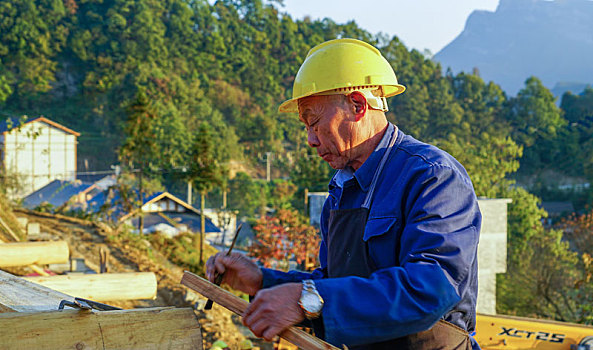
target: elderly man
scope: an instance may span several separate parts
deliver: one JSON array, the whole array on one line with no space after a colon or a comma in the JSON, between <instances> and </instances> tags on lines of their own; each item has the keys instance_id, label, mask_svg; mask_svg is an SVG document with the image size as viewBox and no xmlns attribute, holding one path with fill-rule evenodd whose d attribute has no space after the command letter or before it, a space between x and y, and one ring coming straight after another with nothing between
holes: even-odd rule
<instances>
[{"instance_id":1,"label":"elderly man","mask_svg":"<svg viewBox=\"0 0 593 350\"><path fill-rule=\"evenodd\" d=\"M339 39L322 43L311 50L296 76L292 98L280 106L280 112L297 112L307 129L309 145L337 171L329 183L329 196L324 205L321 220L322 243L319 251L320 267L311 274L297 271L283 272L260 268L242 254L216 255L207 261L207 277L213 282L217 273L225 273L223 282L254 297L243 317L243 322L258 336L270 340L288 326L305 322L313 326L317 335L338 346L345 344L351 349L464 349L479 348L469 333L474 332L477 289L477 250L481 218L472 184L464 168L449 154L406 135L385 118L386 98L403 92L405 88L397 82L394 71L377 49L366 43L352 39Z\"/></svg>"}]
</instances>

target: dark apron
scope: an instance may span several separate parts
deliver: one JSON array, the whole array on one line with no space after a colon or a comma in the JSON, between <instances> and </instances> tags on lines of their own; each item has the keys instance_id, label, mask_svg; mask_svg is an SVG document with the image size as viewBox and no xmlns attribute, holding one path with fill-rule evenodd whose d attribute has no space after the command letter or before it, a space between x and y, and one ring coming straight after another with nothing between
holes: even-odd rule
<instances>
[{"instance_id":1,"label":"dark apron","mask_svg":"<svg viewBox=\"0 0 593 350\"><path fill-rule=\"evenodd\" d=\"M329 215L328 244L328 277L332 278L348 276L356 276L367 278L375 271L376 267L369 254L368 243L364 241L363 237L376 184L379 176L397 139L397 130L394 130L388 147L376 170L364 202L361 208L337 210L332 210ZM471 349L471 344L468 333L464 330L441 319L429 330L378 343L349 347L353 350L366 349L407 349L431 350L440 349Z\"/></svg>"}]
</instances>

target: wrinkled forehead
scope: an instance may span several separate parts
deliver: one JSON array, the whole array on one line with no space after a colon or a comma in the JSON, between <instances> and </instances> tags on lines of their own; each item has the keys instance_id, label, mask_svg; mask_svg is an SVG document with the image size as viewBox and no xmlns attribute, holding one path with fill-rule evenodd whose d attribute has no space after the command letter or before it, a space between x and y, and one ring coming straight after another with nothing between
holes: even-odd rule
<instances>
[{"instance_id":1,"label":"wrinkled forehead","mask_svg":"<svg viewBox=\"0 0 593 350\"><path fill-rule=\"evenodd\" d=\"M311 115L320 113L328 108L332 108L343 104L346 100L348 96L342 95L316 95L302 98L298 100L299 118L302 120L306 120Z\"/></svg>"}]
</instances>

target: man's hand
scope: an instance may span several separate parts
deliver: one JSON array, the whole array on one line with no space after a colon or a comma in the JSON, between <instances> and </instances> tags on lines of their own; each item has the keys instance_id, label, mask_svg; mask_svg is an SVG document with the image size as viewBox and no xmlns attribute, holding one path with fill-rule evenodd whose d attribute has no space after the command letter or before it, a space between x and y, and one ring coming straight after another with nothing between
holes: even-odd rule
<instances>
[{"instance_id":1,"label":"man's hand","mask_svg":"<svg viewBox=\"0 0 593 350\"><path fill-rule=\"evenodd\" d=\"M262 337L268 341L272 341L274 337L280 333L285 329L298 323L304 320L304 313L298 304L301 295L302 287L302 283L287 283L267 289L260 290L244 312L243 319L243 323L258 337Z\"/></svg>"},{"instance_id":2,"label":"man's hand","mask_svg":"<svg viewBox=\"0 0 593 350\"><path fill-rule=\"evenodd\" d=\"M206 266L206 276L210 282L214 282L217 274L224 274L222 283L229 285L231 288L236 289L253 296L257 291L261 289L263 278L261 270L253 261L243 254L237 252L233 252L227 256L226 253L218 253L208 259Z\"/></svg>"}]
</instances>

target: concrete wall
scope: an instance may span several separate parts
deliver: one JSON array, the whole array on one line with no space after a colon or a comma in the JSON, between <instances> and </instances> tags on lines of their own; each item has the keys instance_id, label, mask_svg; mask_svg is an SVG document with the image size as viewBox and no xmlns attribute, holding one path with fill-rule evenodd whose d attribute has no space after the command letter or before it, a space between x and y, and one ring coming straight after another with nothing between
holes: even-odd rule
<instances>
[{"instance_id":1,"label":"concrete wall","mask_svg":"<svg viewBox=\"0 0 593 350\"><path fill-rule=\"evenodd\" d=\"M489 314L496 314L496 274L506 272L507 247L507 205L512 201L509 199L479 199L478 203L482 214L482 228L480 234L480 242L478 248L478 274L479 286L478 293L477 312Z\"/></svg>"},{"instance_id":2,"label":"concrete wall","mask_svg":"<svg viewBox=\"0 0 593 350\"><path fill-rule=\"evenodd\" d=\"M20 128L5 133L3 140L4 154L3 163L7 172L13 174L19 174L23 185L22 190L10 195L17 197L26 195L44 186L55 179L66 180L75 180L76 172L76 136L41 121L36 121L24 125Z\"/></svg>"},{"instance_id":3,"label":"concrete wall","mask_svg":"<svg viewBox=\"0 0 593 350\"><path fill-rule=\"evenodd\" d=\"M479 199L478 202L482 215L482 226L480 236L480 242L478 248L478 275L479 283L477 307L477 312L489 314L496 314L496 274L506 272L507 247L507 205L512 201L509 199ZM319 221L323 204L328 194L327 192L315 192L309 194L309 203L310 225L319 226Z\"/></svg>"},{"instance_id":4,"label":"concrete wall","mask_svg":"<svg viewBox=\"0 0 593 350\"><path fill-rule=\"evenodd\" d=\"M314 226L319 227L320 223L320 219L323 206L324 203L329 194L328 192L310 192L308 195L310 224Z\"/></svg>"}]
</instances>

